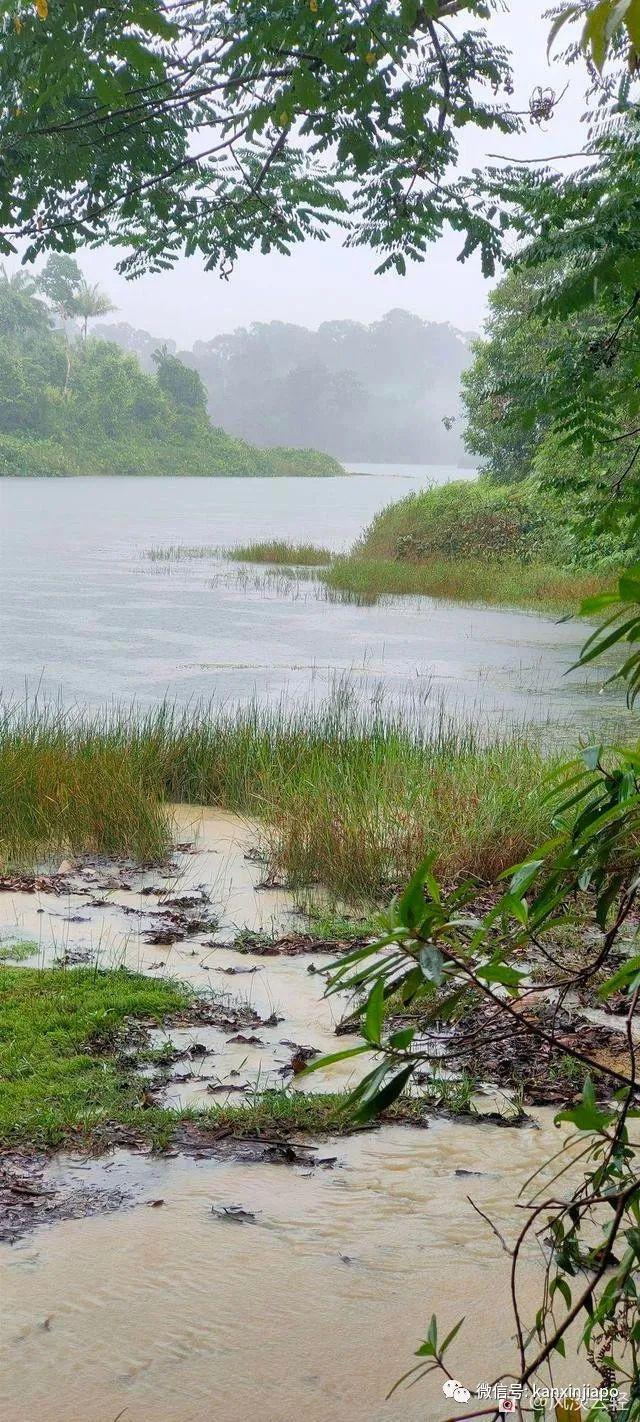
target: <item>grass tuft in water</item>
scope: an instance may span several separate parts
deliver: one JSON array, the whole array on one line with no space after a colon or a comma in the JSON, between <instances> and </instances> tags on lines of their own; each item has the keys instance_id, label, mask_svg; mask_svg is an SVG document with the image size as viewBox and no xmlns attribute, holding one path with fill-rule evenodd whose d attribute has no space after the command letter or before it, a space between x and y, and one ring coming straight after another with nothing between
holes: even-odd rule
<instances>
[{"instance_id":1,"label":"grass tuft in water","mask_svg":"<svg viewBox=\"0 0 640 1422\"><path fill-rule=\"evenodd\" d=\"M13 942L5 942L0 945L0 964L5 962L18 963L37 955L38 951L38 945L34 942L17 941Z\"/></svg>"},{"instance_id":2,"label":"grass tuft in water","mask_svg":"<svg viewBox=\"0 0 640 1422\"><path fill-rule=\"evenodd\" d=\"M321 566L330 564L334 555L330 549L308 543L297 544L284 540L272 540L235 546L225 551L224 556L232 560L289 566Z\"/></svg>"},{"instance_id":3,"label":"grass tuft in water","mask_svg":"<svg viewBox=\"0 0 640 1422\"><path fill-rule=\"evenodd\" d=\"M220 548L216 545L176 545L155 546L144 551L144 557L153 562L167 562L215 558L220 556Z\"/></svg>"}]
</instances>

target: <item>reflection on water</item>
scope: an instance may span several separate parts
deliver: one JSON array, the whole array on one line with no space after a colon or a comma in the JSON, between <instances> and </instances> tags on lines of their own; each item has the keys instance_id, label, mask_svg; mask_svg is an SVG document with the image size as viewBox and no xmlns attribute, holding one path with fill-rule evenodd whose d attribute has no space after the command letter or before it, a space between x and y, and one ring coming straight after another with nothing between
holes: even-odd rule
<instances>
[{"instance_id":1,"label":"reflection on water","mask_svg":"<svg viewBox=\"0 0 640 1422\"><path fill-rule=\"evenodd\" d=\"M363 476L350 479L138 479L0 480L0 601L3 693L20 699L26 692L94 706L112 699L149 705L167 696L183 704L197 699L325 698L337 675L350 674L364 696L384 684L387 701L402 700L408 692L430 690L450 708L490 719L506 714L516 719L584 719L585 713L602 715L602 699L579 678L565 676L580 644L581 628L525 612L451 605L420 599L390 599L383 605L364 607L319 599L313 581L288 578L257 569L240 578L227 562L208 558L157 564L142 556L153 545L226 545L279 535L341 549L351 544L378 509L410 489L458 471L433 469L418 476Z\"/></svg>"}]
</instances>

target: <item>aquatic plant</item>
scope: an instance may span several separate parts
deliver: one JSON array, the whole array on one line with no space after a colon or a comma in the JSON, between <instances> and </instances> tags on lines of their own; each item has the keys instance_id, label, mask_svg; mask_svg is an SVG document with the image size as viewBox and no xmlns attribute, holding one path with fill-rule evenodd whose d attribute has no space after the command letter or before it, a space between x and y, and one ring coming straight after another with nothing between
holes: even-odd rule
<instances>
[{"instance_id":1,"label":"aquatic plant","mask_svg":"<svg viewBox=\"0 0 640 1422\"><path fill-rule=\"evenodd\" d=\"M578 600L608 590L611 579L550 565L521 562L514 558L491 562L477 557L446 559L437 556L419 562L369 556L363 543L349 556L334 559L331 566L320 576L330 594L363 604L373 604L385 596L409 595L493 605L522 606L526 608L548 610L553 613L574 611Z\"/></svg>"},{"instance_id":2,"label":"aquatic plant","mask_svg":"<svg viewBox=\"0 0 640 1422\"><path fill-rule=\"evenodd\" d=\"M334 554L327 548L308 543L297 544L283 539L275 539L269 541L255 542L244 545L237 545L224 551L224 557L239 561L296 566L319 566L331 563Z\"/></svg>"}]
</instances>

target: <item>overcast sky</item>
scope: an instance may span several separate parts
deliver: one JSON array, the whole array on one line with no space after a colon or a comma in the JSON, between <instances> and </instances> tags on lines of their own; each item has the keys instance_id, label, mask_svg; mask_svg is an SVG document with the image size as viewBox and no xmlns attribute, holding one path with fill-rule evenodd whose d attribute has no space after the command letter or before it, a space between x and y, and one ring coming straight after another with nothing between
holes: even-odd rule
<instances>
[{"instance_id":1,"label":"overcast sky","mask_svg":"<svg viewBox=\"0 0 640 1422\"><path fill-rule=\"evenodd\" d=\"M449 234L431 249L424 264L410 267L404 279L395 275L375 276L376 255L365 249L344 250L338 238L327 243L309 242L287 258L255 252L241 257L229 282L203 270L201 259L182 260L173 272L127 282L115 272L115 257L107 248L78 254L87 278L103 285L119 309L110 320L126 320L157 335L173 337L183 347L253 321L285 320L316 328L323 320L339 318L371 322L393 307L402 307L430 320L446 321L463 330L479 330L485 311L488 287L476 257L463 265L456 260L462 242L459 236ZM541 19L551 0L510 0L505 12L490 22L491 35L507 45L514 54L517 109L526 108L531 91L538 85L562 91L568 75L563 66L549 65L545 56L548 21ZM583 72L578 65L571 71L572 83L547 131L532 126L517 140L465 130L463 163L481 164L489 151L531 157L563 153L580 146L579 115L581 110Z\"/></svg>"}]
</instances>

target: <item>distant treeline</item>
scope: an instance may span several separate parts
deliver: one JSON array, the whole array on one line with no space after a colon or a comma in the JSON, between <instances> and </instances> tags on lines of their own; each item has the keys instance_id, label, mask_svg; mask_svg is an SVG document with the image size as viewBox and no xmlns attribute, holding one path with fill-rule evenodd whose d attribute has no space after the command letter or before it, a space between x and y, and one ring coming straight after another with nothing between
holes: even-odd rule
<instances>
[{"instance_id":1,"label":"distant treeline","mask_svg":"<svg viewBox=\"0 0 640 1422\"><path fill-rule=\"evenodd\" d=\"M323 323L317 331L278 321L259 323L195 344L192 350L179 352L180 359L198 372L205 386L210 417L234 434L268 447L284 444L311 446L350 462L365 461L473 464L464 449L459 415L461 375L471 359L467 337L446 324L429 322L400 309L369 325L337 320ZM134 353L149 367L158 339L123 322L98 328L102 334Z\"/></svg>"},{"instance_id":2,"label":"distant treeline","mask_svg":"<svg viewBox=\"0 0 640 1422\"><path fill-rule=\"evenodd\" d=\"M117 346L87 335L87 322L111 307L106 297L86 284L73 258L54 256L37 283L21 272L11 277L0 272L0 474L63 476L89 474L247 476L296 474L325 475L344 472L336 461L319 451L286 448L258 449L214 426L206 409L206 394L199 375L176 358L166 347L156 351L153 375L144 371L135 356L126 354Z\"/></svg>"}]
</instances>

